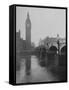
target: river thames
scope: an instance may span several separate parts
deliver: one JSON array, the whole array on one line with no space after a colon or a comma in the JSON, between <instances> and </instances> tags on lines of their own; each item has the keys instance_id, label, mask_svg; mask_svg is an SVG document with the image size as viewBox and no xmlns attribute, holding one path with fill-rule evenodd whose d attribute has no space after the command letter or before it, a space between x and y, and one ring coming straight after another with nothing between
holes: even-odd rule
<instances>
[{"instance_id":1,"label":"river thames","mask_svg":"<svg viewBox=\"0 0 69 90\"><path fill-rule=\"evenodd\" d=\"M55 81L59 81L59 80L56 75L52 74L52 73L45 65L45 67L40 64L39 61L40 61L38 57L34 55L30 55L32 56L26 56L22 58L21 58L19 66L19 70L16 71L16 83L29 83L42 82L48 82ZM31 73L27 74L26 71L27 73L26 68L26 59L28 63L29 60L30 64L30 67L29 72ZM46 61L46 60L45 59L45 61Z\"/></svg>"}]
</instances>

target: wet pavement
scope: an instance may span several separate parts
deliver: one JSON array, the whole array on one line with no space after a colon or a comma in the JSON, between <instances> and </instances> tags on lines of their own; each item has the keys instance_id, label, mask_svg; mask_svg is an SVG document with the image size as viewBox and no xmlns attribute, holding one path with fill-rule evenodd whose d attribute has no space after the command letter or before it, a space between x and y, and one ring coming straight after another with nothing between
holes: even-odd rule
<instances>
[{"instance_id":1,"label":"wet pavement","mask_svg":"<svg viewBox=\"0 0 69 90\"><path fill-rule=\"evenodd\" d=\"M30 83L31 81L31 83L35 82L33 83L38 82L45 82L58 81L58 79L55 75L54 77L53 74L45 67L41 67L38 61L39 61L37 57L35 56L32 56L28 57L31 63L30 72L30 74L26 74L26 62L27 58L25 57L21 59L20 64L20 69L16 71L16 83Z\"/></svg>"}]
</instances>

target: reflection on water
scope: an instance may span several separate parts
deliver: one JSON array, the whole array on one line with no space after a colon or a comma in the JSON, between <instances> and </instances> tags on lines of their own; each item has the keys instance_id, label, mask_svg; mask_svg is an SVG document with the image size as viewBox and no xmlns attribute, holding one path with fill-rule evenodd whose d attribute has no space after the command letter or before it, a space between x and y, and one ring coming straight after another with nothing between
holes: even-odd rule
<instances>
[{"instance_id":1,"label":"reflection on water","mask_svg":"<svg viewBox=\"0 0 69 90\"><path fill-rule=\"evenodd\" d=\"M25 71L27 75L30 74L31 68L31 56L26 56L25 59Z\"/></svg>"},{"instance_id":2,"label":"reflection on water","mask_svg":"<svg viewBox=\"0 0 69 90\"><path fill-rule=\"evenodd\" d=\"M46 66L47 62L47 57L43 58L40 58L36 56L29 56L31 55L23 57L22 57L19 64L20 67L19 70L16 71L16 83L24 83L37 82L45 82L54 81L58 81L59 80L55 74L55 76L50 72Z\"/></svg>"}]
</instances>

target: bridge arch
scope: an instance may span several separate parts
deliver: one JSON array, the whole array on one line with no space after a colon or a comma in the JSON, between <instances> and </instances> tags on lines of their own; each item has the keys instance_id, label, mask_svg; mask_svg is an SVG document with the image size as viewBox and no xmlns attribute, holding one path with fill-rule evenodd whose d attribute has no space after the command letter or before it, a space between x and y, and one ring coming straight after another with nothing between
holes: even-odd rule
<instances>
[{"instance_id":1,"label":"bridge arch","mask_svg":"<svg viewBox=\"0 0 69 90\"><path fill-rule=\"evenodd\" d=\"M62 53L66 52L66 45L61 48L61 53Z\"/></svg>"},{"instance_id":2,"label":"bridge arch","mask_svg":"<svg viewBox=\"0 0 69 90\"><path fill-rule=\"evenodd\" d=\"M67 64L66 57L66 45L62 47L61 50L61 55L59 61L59 65L66 67L66 62Z\"/></svg>"},{"instance_id":3,"label":"bridge arch","mask_svg":"<svg viewBox=\"0 0 69 90\"><path fill-rule=\"evenodd\" d=\"M67 45L65 43L60 45L60 50L65 46Z\"/></svg>"},{"instance_id":4,"label":"bridge arch","mask_svg":"<svg viewBox=\"0 0 69 90\"><path fill-rule=\"evenodd\" d=\"M55 46L51 46L49 49L49 51L52 51L57 52L57 47Z\"/></svg>"}]
</instances>

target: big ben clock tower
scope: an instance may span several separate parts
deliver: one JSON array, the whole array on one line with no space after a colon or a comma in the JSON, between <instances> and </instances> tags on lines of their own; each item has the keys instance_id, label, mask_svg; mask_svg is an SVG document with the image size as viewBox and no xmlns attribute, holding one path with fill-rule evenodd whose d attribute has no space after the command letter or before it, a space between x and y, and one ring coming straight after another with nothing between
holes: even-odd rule
<instances>
[{"instance_id":1,"label":"big ben clock tower","mask_svg":"<svg viewBox=\"0 0 69 90\"><path fill-rule=\"evenodd\" d=\"M26 26L26 49L31 49L31 23L30 19L29 12L27 13Z\"/></svg>"},{"instance_id":2,"label":"big ben clock tower","mask_svg":"<svg viewBox=\"0 0 69 90\"><path fill-rule=\"evenodd\" d=\"M27 15L26 24L25 22L26 26L26 50L29 50L30 53L31 47L31 23L29 13L28 11ZM27 56L26 59L26 74L29 75L30 74L31 66L31 56Z\"/></svg>"}]
</instances>

